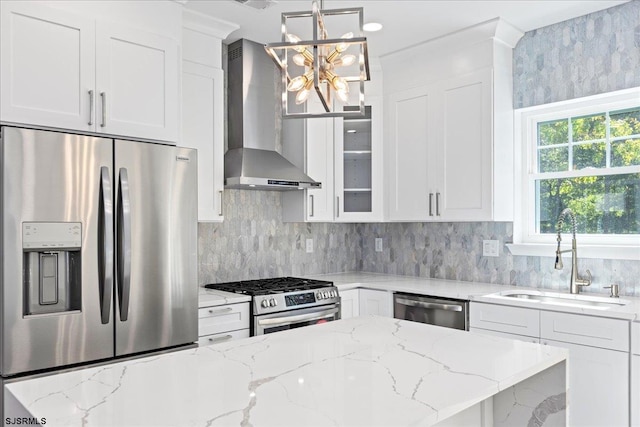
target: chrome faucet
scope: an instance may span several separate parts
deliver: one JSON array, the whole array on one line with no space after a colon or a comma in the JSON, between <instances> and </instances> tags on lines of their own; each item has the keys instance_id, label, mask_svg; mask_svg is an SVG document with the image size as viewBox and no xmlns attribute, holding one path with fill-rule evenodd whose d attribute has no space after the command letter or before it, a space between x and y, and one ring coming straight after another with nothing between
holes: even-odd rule
<instances>
[{"instance_id":1,"label":"chrome faucet","mask_svg":"<svg viewBox=\"0 0 640 427\"><path fill-rule=\"evenodd\" d=\"M576 231L577 226L575 213L570 208L566 208L561 213L558 219L556 227L558 244L556 254L555 269L560 270L563 268L561 254L567 252L572 252L572 259L570 285L570 294L578 294L580 290L580 287L589 286L592 278L591 273L587 268L586 272L589 278L585 279L578 277L577 256ZM567 250L560 250L561 240L561 232L564 221L567 214L571 220L572 230L572 248Z\"/></svg>"}]
</instances>

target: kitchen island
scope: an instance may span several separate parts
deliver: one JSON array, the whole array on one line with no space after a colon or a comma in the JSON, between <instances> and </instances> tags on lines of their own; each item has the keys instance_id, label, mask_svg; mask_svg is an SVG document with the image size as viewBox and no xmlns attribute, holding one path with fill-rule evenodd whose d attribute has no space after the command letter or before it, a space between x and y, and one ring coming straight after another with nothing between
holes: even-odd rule
<instances>
[{"instance_id":1,"label":"kitchen island","mask_svg":"<svg viewBox=\"0 0 640 427\"><path fill-rule=\"evenodd\" d=\"M21 417L46 418L46 425L59 426L207 425L298 426L448 425L452 422L493 425L526 425L534 417L533 425L541 425L549 417L557 417L554 424L564 424L565 372L566 350L388 318L370 316L343 320L235 341L15 382L6 385L6 418Z\"/></svg>"}]
</instances>

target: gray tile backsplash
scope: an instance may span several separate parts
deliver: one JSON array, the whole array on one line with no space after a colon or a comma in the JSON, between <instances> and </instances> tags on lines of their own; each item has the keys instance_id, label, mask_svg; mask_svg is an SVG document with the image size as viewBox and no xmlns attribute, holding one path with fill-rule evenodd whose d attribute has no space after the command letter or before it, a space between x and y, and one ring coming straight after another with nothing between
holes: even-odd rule
<instances>
[{"instance_id":1,"label":"gray tile backsplash","mask_svg":"<svg viewBox=\"0 0 640 427\"><path fill-rule=\"evenodd\" d=\"M287 275L303 275L348 271L364 271L540 287L550 289L566 290L569 282L569 263L562 272L553 269L553 253L546 257L512 256L504 244L512 241L513 225L505 222L454 223L317 224L283 223L279 192L227 190L225 194L225 221L221 224L199 223L200 282L204 283ZM636 0L619 6L526 33L514 50L514 104L516 108L568 99L640 85L640 1ZM640 261L579 259L579 269L582 274L586 268L592 270L594 283L589 291L607 292L601 288L611 283L619 283L622 294L640 296ZM499 257L482 257L482 243L484 239L499 240L500 253ZM383 238L383 252L374 252L374 237ZM308 254L305 250L306 238L314 238L314 253Z\"/></svg>"},{"instance_id":2,"label":"gray tile backsplash","mask_svg":"<svg viewBox=\"0 0 640 427\"><path fill-rule=\"evenodd\" d=\"M360 224L356 227L362 239L362 254L358 261L358 268L363 271L493 283L520 286L530 286L556 290L568 290L570 267L570 254L565 254L565 269L554 270L555 253L550 253L548 257L512 256L505 244L512 241L513 228L511 222L480 222L475 223L406 223ZM619 284L621 295L640 296L640 261L607 260L579 258L579 270L582 274L587 268L593 273L593 283L587 292L609 292L603 288L613 282ZM482 240L499 240L499 257L482 257ZM375 252L374 240L377 236L383 239L383 252Z\"/></svg>"},{"instance_id":3,"label":"gray tile backsplash","mask_svg":"<svg viewBox=\"0 0 640 427\"><path fill-rule=\"evenodd\" d=\"M514 75L514 108L521 108L640 86L640 1L634 0L621 5L549 26L527 32L519 42L514 51L513 65Z\"/></svg>"},{"instance_id":4,"label":"gray tile backsplash","mask_svg":"<svg viewBox=\"0 0 640 427\"><path fill-rule=\"evenodd\" d=\"M356 231L356 226L352 224L308 223L283 223L280 193L276 191L226 190L224 194L224 205L225 219L223 223L199 223L198 231L199 261L199 280L200 284L290 275L303 275L348 271L355 271L360 249L360 237ZM314 253L306 253L306 238L314 239Z\"/></svg>"}]
</instances>

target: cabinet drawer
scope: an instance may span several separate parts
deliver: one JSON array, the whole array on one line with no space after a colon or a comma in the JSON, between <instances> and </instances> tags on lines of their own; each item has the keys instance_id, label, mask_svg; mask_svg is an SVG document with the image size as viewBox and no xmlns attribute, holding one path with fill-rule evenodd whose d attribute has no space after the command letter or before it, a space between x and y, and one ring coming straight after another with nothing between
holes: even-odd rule
<instances>
[{"instance_id":1,"label":"cabinet drawer","mask_svg":"<svg viewBox=\"0 0 640 427\"><path fill-rule=\"evenodd\" d=\"M249 328L249 303L234 304L202 308L198 310L199 318L199 336L202 336Z\"/></svg>"},{"instance_id":2,"label":"cabinet drawer","mask_svg":"<svg viewBox=\"0 0 640 427\"><path fill-rule=\"evenodd\" d=\"M535 343L540 343L539 339L535 337L526 336L522 335L511 334L497 331L478 328L472 328L468 331L478 334L492 336L521 341Z\"/></svg>"},{"instance_id":3,"label":"cabinet drawer","mask_svg":"<svg viewBox=\"0 0 640 427\"><path fill-rule=\"evenodd\" d=\"M471 302L469 315L470 321L470 327L491 330L501 332L532 337L539 337L540 328L539 315L539 311L530 309L474 302Z\"/></svg>"},{"instance_id":4,"label":"cabinet drawer","mask_svg":"<svg viewBox=\"0 0 640 427\"><path fill-rule=\"evenodd\" d=\"M541 314L541 338L608 349L623 351L629 352L629 321L621 320L553 312L542 311Z\"/></svg>"},{"instance_id":5,"label":"cabinet drawer","mask_svg":"<svg viewBox=\"0 0 640 427\"><path fill-rule=\"evenodd\" d=\"M631 327L632 327L631 341L632 351L633 354L640 355L640 322L634 322Z\"/></svg>"},{"instance_id":6,"label":"cabinet drawer","mask_svg":"<svg viewBox=\"0 0 640 427\"><path fill-rule=\"evenodd\" d=\"M631 397L631 426L638 427L640 426L640 404L634 403L635 402L640 402L640 355L632 355L631 370L631 391L630 389Z\"/></svg>"},{"instance_id":7,"label":"cabinet drawer","mask_svg":"<svg viewBox=\"0 0 640 427\"><path fill-rule=\"evenodd\" d=\"M201 346L211 345L235 340L244 338L248 338L250 335L250 329L242 329L239 330L217 334L202 336L198 337L198 345Z\"/></svg>"}]
</instances>

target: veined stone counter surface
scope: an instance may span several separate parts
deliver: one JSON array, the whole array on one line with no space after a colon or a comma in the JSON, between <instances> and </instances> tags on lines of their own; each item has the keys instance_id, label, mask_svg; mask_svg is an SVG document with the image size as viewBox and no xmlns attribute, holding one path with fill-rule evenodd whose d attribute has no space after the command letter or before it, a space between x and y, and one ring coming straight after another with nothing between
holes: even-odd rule
<instances>
[{"instance_id":1,"label":"veined stone counter surface","mask_svg":"<svg viewBox=\"0 0 640 427\"><path fill-rule=\"evenodd\" d=\"M564 290L551 290L547 289L521 286L512 286L475 282L396 275L360 272L352 272L350 273L335 273L309 276L308 278L331 281L342 291L358 288L363 288L393 292L402 292L448 298L470 300L545 310L631 320L640 320L640 298L623 296L619 299L627 301L627 305L604 310L600 309L584 307L536 305L530 302L511 298L505 298L499 299L488 297L486 295L509 290L529 291L550 291L569 294L568 287ZM606 294L600 294L584 291L581 294L607 298Z\"/></svg>"},{"instance_id":2,"label":"veined stone counter surface","mask_svg":"<svg viewBox=\"0 0 640 427\"><path fill-rule=\"evenodd\" d=\"M562 367L554 376L560 383L561 398L564 402L566 350L382 317L359 317L225 343L11 383L6 386L14 413L23 410L27 416L46 418L47 426L219 426L318 426L431 425L502 392L509 399L515 399L517 388L531 377ZM533 397L533 403L523 404L525 397L495 405L505 409L499 418L525 426L537 407L548 416L544 402L554 401L538 383L536 393L529 384L523 396Z\"/></svg>"}]
</instances>

